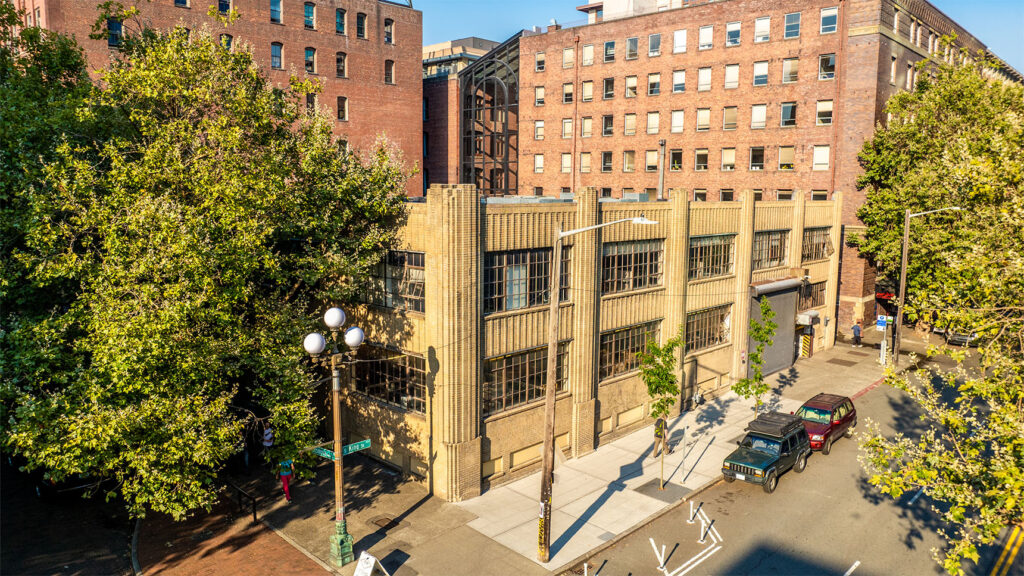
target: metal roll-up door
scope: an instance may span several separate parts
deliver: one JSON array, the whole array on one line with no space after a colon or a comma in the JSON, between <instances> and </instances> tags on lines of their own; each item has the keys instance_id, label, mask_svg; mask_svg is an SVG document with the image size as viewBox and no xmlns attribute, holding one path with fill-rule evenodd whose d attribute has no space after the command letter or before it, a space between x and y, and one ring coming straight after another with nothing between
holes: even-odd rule
<instances>
[{"instance_id":1,"label":"metal roll-up door","mask_svg":"<svg viewBox=\"0 0 1024 576\"><path fill-rule=\"evenodd\" d=\"M764 355L763 374L767 375L788 368L794 364L797 352L795 328L798 299L798 287L790 287L776 292L765 293L759 297L752 297L750 303L750 317L754 320L761 322L761 316L759 298L767 298L775 315L773 320L777 325L774 338L771 346L767 346ZM752 339L748 339L748 351L753 352L759 344ZM748 376L752 373L748 364Z\"/></svg>"}]
</instances>

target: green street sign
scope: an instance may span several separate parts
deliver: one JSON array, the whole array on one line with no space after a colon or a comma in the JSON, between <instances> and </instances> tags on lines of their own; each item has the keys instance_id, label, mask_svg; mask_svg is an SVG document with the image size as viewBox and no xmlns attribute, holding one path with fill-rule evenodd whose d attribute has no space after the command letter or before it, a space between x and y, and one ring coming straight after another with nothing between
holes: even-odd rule
<instances>
[{"instance_id":1,"label":"green street sign","mask_svg":"<svg viewBox=\"0 0 1024 576\"><path fill-rule=\"evenodd\" d=\"M348 455L348 454L370 448L371 444L371 440L367 439L362 441L347 445L342 448L342 456ZM313 453L326 459L333 460L335 459L335 453L329 449L321 447L316 447L311 450Z\"/></svg>"},{"instance_id":2,"label":"green street sign","mask_svg":"<svg viewBox=\"0 0 1024 576\"><path fill-rule=\"evenodd\" d=\"M325 448L317 447L312 449L313 453L327 459L334 460L334 455L333 451Z\"/></svg>"}]
</instances>

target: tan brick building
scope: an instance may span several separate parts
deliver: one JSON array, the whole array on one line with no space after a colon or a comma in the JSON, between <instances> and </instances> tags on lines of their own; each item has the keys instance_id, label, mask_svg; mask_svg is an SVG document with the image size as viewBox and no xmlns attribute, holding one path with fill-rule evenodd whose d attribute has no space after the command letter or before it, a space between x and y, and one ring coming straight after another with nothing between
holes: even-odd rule
<instances>
[{"instance_id":1,"label":"tan brick building","mask_svg":"<svg viewBox=\"0 0 1024 576\"><path fill-rule=\"evenodd\" d=\"M422 167L421 117L422 113L422 13L408 5L375 0L141 0L123 4L139 8L138 18L120 24L124 34L141 25L162 29L180 25L194 31L205 27L232 45L248 44L272 82L285 86L291 74L318 79L323 89L317 100L336 120L335 133L359 151L368 149L381 135L397 145L409 170ZM116 39L89 39L93 24L97 20L99 0L14 0L16 6L25 12L26 23L73 35L84 48L92 70L103 69L117 53ZM226 28L206 13L213 6L224 12L234 9L240 17ZM422 195L422 173L417 172L406 187L410 195Z\"/></svg>"}]
</instances>

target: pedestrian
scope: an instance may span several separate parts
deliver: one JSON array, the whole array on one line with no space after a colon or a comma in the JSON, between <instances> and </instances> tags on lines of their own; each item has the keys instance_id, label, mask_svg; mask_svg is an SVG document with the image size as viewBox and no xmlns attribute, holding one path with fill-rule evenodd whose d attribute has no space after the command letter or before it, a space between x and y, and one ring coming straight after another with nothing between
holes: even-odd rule
<instances>
[{"instance_id":1,"label":"pedestrian","mask_svg":"<svg viewBox=\"0 0 1024 576\"><path fill-rule=\"evenodd\" d=\"M666 421L660 416L655 423L654 431L655 441L654 448L652 452L652 457L657 457L661 451L667 450L667 454L671 454L675 451L667 446L665 437L666 427Z\"/></svg>"},{"instance_id":2,"label":"pedestrian","mask_svg":"<svg viewBox=\"0 0 1024 576\"><path fill-rule=\"evenodd\" d=\"M286 498L286 501L290 502L292 500L289 491L289 485L290 477L292 476L294 468L293 461L289 459L280 463L280 469L279 473Z\"/></svg>"},{"instance_id":3,"label":"pedestrian","mask_svg":"<svg viewBox=\"0 0 1024 576\"><path fill-rule=\"evenodd\" d=\"M265 454L273 446L274 442L274 432L272 428L268 426L263 433L262 443L264 452Z\"/></svg>"},{"instance_id":4,"label":"pedestrian","mask_svg":"<svg viewBox=\"0 0 1024 576\"><path fill-rule=\"evenodd\" d=\"M853 337L853 346L858 347L862 347L861 338L861 329L860 322L861 321L857 320L852 327Z\"/></svg>"}]
</instances>

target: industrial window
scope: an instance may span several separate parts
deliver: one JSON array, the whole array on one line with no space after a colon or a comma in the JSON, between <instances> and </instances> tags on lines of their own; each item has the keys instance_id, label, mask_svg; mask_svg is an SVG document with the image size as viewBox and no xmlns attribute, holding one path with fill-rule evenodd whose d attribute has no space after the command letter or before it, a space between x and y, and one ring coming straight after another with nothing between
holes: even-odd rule
<instances>
[{"instance_id":1,"label":"industrial window","mask_svg":"<svg viewBox=\"0 0 1024 576\"><path fill-rule=\"evenodd\" d=\"M357 356L362 361L355 363L355 386L357 391L388 403L419 413L425 413L426 395L426 362L422 356L414 355L371 345L360 347Z\"/></svg>"},{"instance_id":2,"label":"industrial window","mask_svg":"<svg viewBox=\"0 0 1024 576\"><path fill-rule=\"evenodd\" d=\"M624 135L634 135L636 131L636 114L631 113L629 114L624 114Z\"/></svg>"},{"instance_id":3,"label":"industrial window","mask_svg":"<svg viewBox=\"0 0 1024 576\"><path fill-rule=\"evenodd\" d=\"M561 133L561 137L566 139L572 137L573 127L573 122L572 118L563 118L561 124L562 128Z\"/></svg>"},{"instance_id":4,"label":"industrial window","mask_svg":"<svg viewBox=\"0 0 1024 576\"><path fill-rule=\"evenodd\" d=\"M698 45L698 49L701 50L711 49L713 45L713 26L703 26L699 28Z\"/></svg>"},{"instance_id":5,"label":"industrial window","mask_svg":"<svg viewBox=\"0 0 1024 576\"><path fill-rule=\"evenodd\" d=\"M660 328L661 320L630 326L600 334L599 379L602 380L638 369L640 364L637 354L645 349L649 340L658 341L660 334Z\"/></svg>"},{"instance_id":6,"label":"industrial window","mask_svg":"<svg viewBox=\"0 0 1024 576\"><path fill-rule=\"evenodd\" d=\"M120 46L122 41L123 33L122 21L114 18L107 18L107 32L108 46ZM280 55L278 59L280 63ZM280 64L276 67L280 68Z\"/></svg>"},{"instance_id":7,"label":"industrial window","mask_svg":"<svg viewBox=\"0 0 1024 576\"><path fill-rule=\"evenodd\" d=\"M535 106L540 106L544 105L545 97L545 86L535 86Z\"/></svg>"},{"instance_id":8,"label":"industrial window","mask_svg":"<svg viewBox=\"0 0 1024 576\"><path fill-rule=\"evenodd\" d=\"M304 4L304 29L315 29L315 5L309 1Z\"/></svg>"},{"instance_id":9,"label":"industrial window","mask_svg":"<svg viewBox=\"0 0 1024 576\"><path fill-rule=\"evenodd\" d=\"M282 19L281 8L281 0L270 0L270 21L273 23L281 23Z\"/></svg>"},{"instance_id":10,"label":"industrial window","mask_svg":"<svg viewBox=\"0 0 1024 576\"><path fill-rule=\"evenodd\" d=\"M534 154L534 173L543 173L544 169L544 154Z\"/></svg>"},{"instance_id":11,"label":"industrial window","mask_svg":"<svg viewBox=\"0 0 1024 576\"><path fill-rule=\"evenodd\" d=\"M734 189L720 189L720 201L729 202L734 201Z\"/></svg>"},{"instance_id":12,"label":"industrial window","mask_svg":"<svg viewBox=\"0 0 1024 576\"><path fill-rule=\"evenodd\" d=\"M694 167L695 171L706 171L708 168L708 149L695 149L695 165Z\"/></svg>"},{"instance_id":13,"label":"industrial window","mask_svg":"<svg viewBox=\"0 0 1024 576\"><path fill-rule=\"evenodd\" d=\"M831 54L827 54L819 55L819 69L818 80L827 80L834 79L835 75L835 53Z\"/></svg>"},{"instance_id":14,"label":"industrial window","mask_svg":"<svg viewBox=\"0 0 1024 576\"><path fill-rule=\"evenodd\" d=\"M632 37L626 39L626 50L625 59L630 60L638 58L638 37Z\"/></svg>"},{"instance_id":15,"label":"industrial window","mask_svg":"<svg viewBox=\"0 0 1024 576\"><path fill-rule=\"evenodd\" d=\"M687 45L687 32L686 28L681 30L675 30L673 33L673 53L685 53Z\"/></svg>"},{"instance_id":16,"label":"industrial window","mask_svg":"<svg viewBox=\"0 0 1024 576\"><path fill-rule=\"evenodd\" d=\"M701 310L687 314L685 341L686 353L694 352L726 343L730 340L731 304Z\"/></svg>"},{"instance_id":17,"label":"industrial window","mask_svg":"<svg viewBox=\"0 0 1024 576\"><path fill-rule=\"evenodd\" d=\"M494 252L486 252L484 259L484 312L489 313L528 308L548 303L548 297L552 248ZM570 246L562 250L562 266L560 284L560 300L564 301L568 299L570 267L569 262Z\"/></svg>"},{"instance_id":18,"label":"industrial window","mask_svg":"<svg viewBox=\"0 0 1024 576\"><path fill-rule=\"evenodd\" d=\"M544 120L534 120L534 140L544 140Z\"/></svg>"},{"instance_id":19,"label":"industrial window","mask_svg":"<svg viewBox=\"0 0 1024 576\"><path fill-rule=\"evenodd\" d=\"M783 102L781 105L781 115L780 126L785 127L789 127L796 126L797 120L796 121L797 103L795 102Z\"/></svg>"},{"instance_id":20,"label":"industrial window","mask_svg":"<svg viewBox=\"0 0 1024 576\"><path fill-rule=\"evenodd\" d=\"M384 43L389 44L394 44L394 21L391 19L384 19Z\"/></svg>"},{"instance_id":21,"label":"industrial window","mask_svg":"<svg viewBox=\"0 0 1024 576\"><path fill-rule=\"evenodd\" d=\"M800 37L800 26L801 14L798 12L785 15L785 23L784 38L788 39Z\"/></svg>"},{"instance_id":22,"label":"industrial window","mask_svg":"<svg viewBox=\"0 0 1024 576\"><path fill-rule=\"evenodd\" d=\"M655 111L655 112L647 112L646 131L647 134L659 134L660 117L660 113Z\"/></svg>"},{"instance_id":23,"label":"industrial window","mask_svg":"<svg viewBox=\"0 0 1024 576\"><path fill-rule=\"evenodd\" d=\"M571 171L572 157L571 153L561 153L561 173L570 173Z\"/></svg>"},{"instance_id":24,"label":"industrial window","mask_svg":"<svg viewBox=\"0 0 1024 576\"><path fill-rule=\"evenodd\" d=\"M733 89L738 87L739 77L739 65L737 64L725 65L725 78L724 87L727 89Z\"/></svg>"},{"instance_id":25,"label":"industrial window","mask_svg":"<svg viewBox=\"0 0 1024 576\"><path fill-rule=\"evenodd\" d=\"M356 32L357 38L363 39L367 39L366 28L367 17L365 13L357 13Z\"/></svg>"},{"instance_id":26,"label":"industrial window","mask_svg":"<svg viewBox=\"0 0 1024 576\"><path fill-rule=\"evenodd\" d=\"M675 70L672 77L673 87L673 93L681 93L685 91L685 70Z\"/></svg>"},{"instance_id":27,"label":"industrial window","mask_svg":"<svg viewBox=\"0 0 1024 576\"><path fill-rule=\"evenodd\" d=\"M735 130L737 127L737 107L733 106L723 108L723 130Z\"/></svg>"},{"instance_id":28,"label":"industrial window","mask_svg":"<svg viewBox=\"0 0 1024 576\"><path fill-rule=\"evenodd\" d=\"M680 149L674 149L669 151L669 169L672 171L681 171L683 162L683 151Z\"/></svg>"},{"instance_id":29,"label":"industrial window","mask_svg":"<svg viewBox=\"0 0 1024 576\"><path fill-rule=\"evenodd\" d=\"M614 98L614 78L603 78L603 99L610 99Z\"/></svg>"},{"instance_id":30,"label":"industrial window","mask_svg":"<svg viewBox=\"0 0 1024 576\"><path fill-rule=\"evenodd\" d=\"M816 125L832 125L833 104L833 100L824 100L816 102Z\"/></svg>"},{"instance_id":31,"label":"industrial window","mask_svg":"<svg viewBox=\"0 0 1024 576\"><path fill-rule=\"evenodd\" d=\"M593 81L588 80L582 82L581 87L581 102L589 102L593 100Z\"/></svg>"},{"instance_id":32,"label":"industrial window","mask_svg":"<svg viewBox=\"0 0 1024 576\"><path fill-rule=\"evenodd\" d=\"M693 202L703 202L707 201L707 193L706 189L694 189L693 194Z\"/></svg>"},{"instance_id":33,"label":"industrial window","mask_svg":"<svg viewBox=\"0 0 1024 576\"><path fill-rule=\"evenodd\" d=\"M696 280L710 278L732 274L734 270L735 235L716 235L712 236L695 236L690 238L689 249L688 280Z\"/></svg>"},{"instance_id":34,"label":"industrial window","mask_svg":"<svg viewBox=\"0 0 1024 576\"><path fill-rule=\"evenodd\" d=\"M658 150L649 150L645 152L645 170L648 172L652 172L657 171L658 167Z\"/></svg>"},{"instance_id":35,"label":"industrial window","mask_svg":"<svg viewBox=\"0 0 1024 576\"><path fill-rule=\"evenodd\" d=\"M562 94L563 99L562 100L563 103L573 103L573 83L565 83L561 86L563 87Z\"/></svg>"},{"instance_id":36,"label":"industrial window","mask_svg":"<svg viewBox=\"0 0 1024 576\"><path fill-rule=\"evenodd\" d=\"M282 69L282 44L278 43L271 43L271 68L276 69Z\"/></svg>"},{"instance_id":37,"label":"industrial window","mask_svg":"<svg viewBox=\"0 0 1024 576\"><path fill-rule=\"evenodd\" d=\"M377 284L383 288L382 293L368 295L367 302L394 309L425 312L425 256L423 252L389 251L384 261L377 267ZM345 107L339 102L339 109Z\"/></svg>"},{"instance_id":38,"label":"industrial window","mask_svg":"<svg viewBox=\"0 0 1024 576\"><path fill-rule=\"evenodd\" d=\"M589 66L593 64L594 60L594 47L591 43L582 47L581 60L581 66Z\"/></svg>"},{"instance_id":39,"label":"industrial window","mask_svg":"<svg viewBox=\"0 0 1024 576\"><path fill-rule=\"evenodd\" d=\"M581 152L580 155L580 173L591 173L591 152Z\"/></svg>"},{"instance_id":40,"label":"industrial window","mask_svg":"<svg viewBox=\"0 0 1024 576\"><path fill-rule=\"evenodd\" d=\"M231 9L231 0L218 0L218 12L221 14L227 14Z\"/></svg>"},{"instance_id":41,"label":"industrial window","mask_svg":"<svg viewBox=\"0 0 1024 576\"><path fill-rule=\"evenodd\" d=\"M709 91L711 87L712 68L708 67L698 69L698 91Z\"/></svg>"},{"instance_id":42,"label":"industrial window","mask_svg":"<svg viewBox=\"0 0 1024 576\"><path fill-rule=\"evenodd\" d=\"M799 301L799 310L806 310L825 305L825 296L827 283L823 281L820 282L812 283L808 284L801 289Z\"/></svg>"},{"instance_id":43,"label":"industrial window","mask_svg":"<svg viewBox=\"0 0 1024 576\"><path fill-rule=\"evenodd\" d=\"M756 232L753 243L752 265L754 270L759 270L782 266L786 265L787 259L788 230Z\"/></svg>"},{"instance_id":44,"label":"industrial window","mask_svg":"<svg viewBox=\"0 0 1024 576\"><path fill-rule=\"evenodd\" d=\"M604 62L610 62L614 61L615 57L615 41L608 41L604 43Z\"/></svg>"},{"instance_id":45,"label":"industrial window","mask_svg":"<svg viewBox=\"0 0 1024 576\"><path fill-rule=\"evenodd\" d=\"M813 147L813 160L812 169L818 171L829 170L830 145L817 145Z\"/></svg>"},{"instance_id":46,"label":"industrial window","mask_svg":"<svg viewBox=\"0 0 1024 576\"><path fill-rule=\"evenodd\" d=\"M649 57L655 57L660 55L661 51L661 34L650 34L649 37L649 48L648 53Z\"/></svg>"},{"instance_id":47,"label":"industrial window","mask_svg":"<svg viewBox=\"0 0 1024 576\"><path fill-rule=\"evenodd\" d=\"M581 120L581 137L587 138L592 136L592 117L582 117Z\"/></svg>"},{"instance_id":48,"label":"industrial window","mask_svg":"<svg viewBox=\"0 0 1024 576\"><path fill-rule=\"evenodd\" d=\"M753 86L765 86L768 82L768 61L761 61L753 63Z\"/></svg>"},{"instance_id":49,"label":"industrial window","mask_svg":"<svg viewBox=\"0 0 1024 576\"><path fill-rule=\"evenodd\" d=\"M337 119L340 121L348 121L348 101L346 97L340 96L337 99Z\"/></svg>"},{"instance_id":50,"label":"industrial window","mask_svg":"<svg viewBox=\"0 0 1024 576\"><path fill-rule=\"evenodd\" d=\"M343 9L336 9L336 33L342 35L346 34L346 11Z\"/></svg>"},{"instance_id":51,"label":"industrial window","mask_svg":"<svg viewBox=\"0 0 1024 576\"><path fill-rule=\"evenodd\" d=\"M797 82L798 78L799 60L796 58L787 58L783 60L783 69L782 83L790 83Z\"/></svg>"},{"instance_id":52,"label":"industrial window","mask_svg":"<svg viewBox=\"0 0 1024 576\"><path fill-rule=\"evenodd\" d=\"M731 22L726 24L726 46L737 46L740 44L741 22Z\"/></svg>"},{"instance_id":53,"label":"industrial window","mask_svg":"<svg viewBox=\"0 0 1024 576\"><path fill-rule=\"evenodd\" d=\"M664 249L664 240L643 240L608 243L602 245L602 292L607 294L639 289L661 285L662 277L661 265Z\"/></svg>"},{"instance_id":54,"label":"industrial window","mask_svg":"<svg viewBox=\"0 0 1024 576\"><path fill-rule=\"evenodd\" d=\"M631 150L624 150L623 153L623 172L635 172L635 151Z\"/></svg>"},{"instance_id":55,"label":"industrial window","mask_svg":"<svg viewBox=\"0 0 1024 576\"><path fill-rule=\"evenodd\" d=\"M613 115L602 115L602 136L610 136L614 134L614 128Z\"/></svg>"},{"instance_id":56,"label":"industrial window","mask_svg":"<svg viewBox=\"0 0 1024 576\"><path fill-rule=\"evenodd\" d=\"M637 76L625 76L625 98L635 98L637 95Z\"/></svg>"},{"instance_id":57,"label":"industrial window","mask_svg":"<svg viewBox=\"0 0 1024 576\"><path fill-rule=\"evenodd\" d=\"M601 171L606 173L612 171L613 156L611 151L603 151L601 154Z\"/></svg>"},{"instance_id":58,"label":"industrial window","mask_svg":"<svg viewBox=\"0 0 1024 576\"><path fill-rule=\"evenodd\" d=\"M696 131L708 131L710 127L710 108L701 108L697 110L697 122Z\"/></svg>"},{"instance_id":59,"label":"industrial window","mask_svg":"<svg viewBox=\"0 0 1024 576\"><path fill-rule=\"evenodd\" d=\"M392 60L385 60L384 67L384 82L387 84L395 84L395 62Z\"/></svg>"},{"instance_id":60,"label":"industrial window","mask_svg":"<svg viewBox=\"0 0 1024 576\"><path fill-rule=\"evenodd\" d=\"M766 118L767 104L756 104L751 106L751 129L763 129L766 125Z\"/></svg>"},{"instance_id":61,"label":"industrial window","mask_svg":"<svg viewBox=\"0 0 1024 576\"><path fill-rule=\"evenodd\" d=\"M835 33L837 29L838 11L838 7L830 7L828 8L821 8L820 19L820 34L826 34Z\"/></svg>"},{"instance_id":62,"label":"industrial window","mask_svg":"<svg viewBox=\"0 0 1024 576\"><path fill-rule=\"evenodd\" d=\"M830 227L816 227L814 228L806 228L803 233L802 254L801 258L803 262L807 262L826 259L832 254L833 250L830 238Z\"/></svg>"},{"instance_id":63,"label":"industrial window","mask_svg":"<svg viewBox=\"0 0 1024 576\"><path fill-rule=\"evenodd\" d=\"M766 42L770 40L770 17L760 17L755 19L754 28L754 43Z\"/></svg>"},{"instance_id":64,"label":"industrial window","mask_svg":"<svg viewBox=\"0 0 1024 576\"><path fill-rule=\"evenodd\" d=\"M535 71L539 72L543 72L546 67L546 61L544 52L539 52L535 54Z\"/></svg>"},{"instance_id":65,"label":"industrial window","mask_svg":"<svg viewBox=\"0 0 1024 576\"><path fill-rule=\"evenodd\" d=\"M660 73L649 73L648 76L648 88L647 92L648 96L652 96L660 94Z\"/></svg>"},{"instance_id":66,"label":"industrial window","mask_svg":"<svg viewBox=\"0 0 1024 576\"><path fill-rule=\"evenodd\" d=\"M544 398L546 394L547 378L547 362L548 346L544 346L484 360L484 378L482 394L483 412L485 416L508 410ZM565 392L567 380L568 341L558 343L556 363L556 390Z\"/></svg>"},{"instance_id":67,"label":"industrial window","mask_svg":"<svg viewBox=\"0 0 1024 576\"><path fill-rule=\"evenodd\" d=\"M721 171L733 171L735 168L735 148L723 148L721 152L721 157L722 161L721 166Z\"/></svg>"},{"instance_id":68,"label":"industrial window","mask_svg":"<svg viewBox=\"0 0 1024 576\"><path fill-rule=\"evenodd\" d=\"M792 146L781 146L779 149L779 171L789 171L794 169L795 159L795 148Z\"/></svg>"},{"instance_id":69,"label":"industrial window","mask_svg":"<svg viewBox=\"0 0 1024 576\"><path fill-rule=\"evenodd\" d=\"M682 133L684 130L684 122L685 116L683 110L673 110L671 113L671 129L670 129L672 133Z\"/></svg>"},{"instance_id":70,"label":"industrial window","mask_svg":"<svg viewBox=\"0 0 1024 576\"><path fill-rule=\"evenodd\" d=\"M347 61L347 57L346 53L342 52L336 52L336 76L340 78L344 78L347 76L346 65Z\"/></svg>"},{"instance_id":71,"label":"industrial window","mask_svg":"<svg viewBox=\"0 0 1024 576\"><path fill-rule=\"evenodd\" d=\"M758 146L749 148L749 170L754 171L758 171L763 170L764 166L765 150L763 146Z\"/></svg>"},{"instance_id":72,"label":"industrial window","mask_svg":"<svg viewBox=\"0 0 1024 576\"><path fill-rule=\"evenodd\" d=\"M568 48L563 48L562 57L562 68L573 68L575 64L575 50L572 46Z\"/></svg>"}]
</instances>

